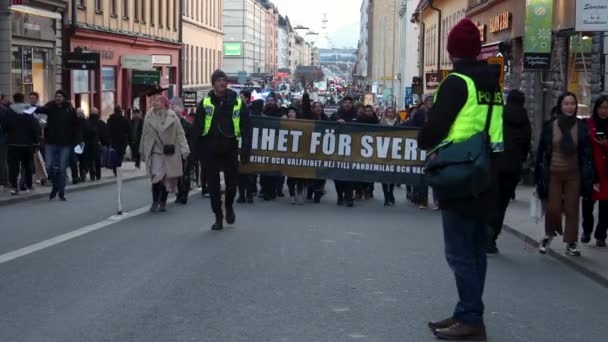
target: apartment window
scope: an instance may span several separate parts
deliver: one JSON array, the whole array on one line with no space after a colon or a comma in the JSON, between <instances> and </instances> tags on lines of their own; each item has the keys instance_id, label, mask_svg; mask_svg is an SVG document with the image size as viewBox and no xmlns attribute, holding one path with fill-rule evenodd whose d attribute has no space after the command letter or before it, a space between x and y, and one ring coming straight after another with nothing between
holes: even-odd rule
<instances>
[{"instance_id":1,"label":"apartment window","mask_svg":"<svg viewBox=\"0 0 608 342\"><path fill-rule=\"evenodd\" d=\"M133 0L134 2L134 20L135 22L139 22L140 18L140 1L142 0Z\"/></svg>"},{"instance_id":2,"label":"apartment window","mask_svg":"<svg viewBox=\"0 0 608 342\"><path fill-rule=\"evenodd\" d=\"M162 0L158 0L157 4L158 6L158 24L161 29L163 27L162 22L163 13L162 6Z\"/></svg>"},{"instance_id":3,"label":"apartment window","mask_svg":"<svg viewBox=\"0 0 608 342\"><path fill-rule=\"evenodd\" d=\"M171 29L171 19L173 16L169 14L173 13L170 11L169 2L169 0L166 0L165 3L165 7L167 15L166 18L166 26L168 30Z\"/></svg>"},{"instance_id":4,"label":"apartment window","mask_svg":"<svg viewBox=\"0 0 608 342\"><path fill-rule=\"evenodd\" d=\"M200 62L200 48L198 47L196 47L196 57L194 61L196 72L195 84L199 84L200 76L200 70L201 72L199 65L200 65L199 60Z\"/></svg>"},{"instance_id":5,"label":"apartment window","mask_svg":"<svg viewBox=\"0 0 608 342\"><path fill-rule=\"evenodd\" d=\"M79 9L84 9L86 8L84 4L84 0L76 0L76 4Z\"/></svg>"},{"instance_id":6,"label":"apartment window","mask_svg":"<svg viewBox=\"0 0 608 342\"><path fill-rule=\"evenodd\" d=\"M128 19L129 7L129 0L123 0L122 3L122 15L123 19Z\"/></svg>"},{"instance_id":7,"label":"apartment window","mask_svg":"<svg viewBox=\"0 0 608 342\"><path fill-rule=\"evenodd\" d=\"M141 3L141 19L142 23L146 24L146 1L148 0L143 0Z\"/></svg>"},{"instance_id":8,"label":"apartment window","mask_svg":"<svg viewBox=\"0 0 608 342\"><path fill-rule=\"evenodd\" d=\"M116 17L117 13L116 0L110 0L110 11L112 16Z\"/></svg>"},{"instance_id":9,"label":"apartment window","mask_svg":"<svg viewBox=\"0 0 608 342\"><path fill-rule=\"evenodd\" d=\"M97 14L101 14L102 12L103 5L102 0L95 0L94 4L95 6L95 10Z\"/></svg>"},{"instance_id":10,"label":"apartment window","mask_svg":"<svg viewBox=\"0 0 608 342\"><path fill-rule=\"evenodd\" d=\"M154 21L155 15L155 8L154 3L150 3L150 26L153 27L155 26L155 19Z\"/></svg>"}]
</instances>

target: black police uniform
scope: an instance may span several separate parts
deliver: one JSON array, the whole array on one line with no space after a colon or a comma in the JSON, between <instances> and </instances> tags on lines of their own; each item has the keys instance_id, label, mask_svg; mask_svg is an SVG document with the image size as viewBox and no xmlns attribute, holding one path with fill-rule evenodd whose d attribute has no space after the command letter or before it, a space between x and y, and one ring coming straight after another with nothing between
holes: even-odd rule
<instances>
[{"instance_id":1,"label":"black police uniform","mask_svg":"<svg viewBox=\"0 0 608 342\"><path fill-rule=\"evenodd\" d=\"M202 101L197 108L192 133L196 140L196 152L207 175L208 189L211 199L211 206L216 218L216 222L211 229L217 230L222 229L224 216L222 209L220 178L220 172L224 171L226 221L229 225L235 222L235 214L233 208L233 203L236 195L239 171L239 144L235 132L232 116L239 94L229 89L223 97L217 97L212 90L208 95L215 107L215 111L208 134L203 136L206 112ZM240 130L242 139L241 160L244 164L248 162L251 146L251 127L248 109L243 102L240 112Z\"/></svg>"}]
</instances>

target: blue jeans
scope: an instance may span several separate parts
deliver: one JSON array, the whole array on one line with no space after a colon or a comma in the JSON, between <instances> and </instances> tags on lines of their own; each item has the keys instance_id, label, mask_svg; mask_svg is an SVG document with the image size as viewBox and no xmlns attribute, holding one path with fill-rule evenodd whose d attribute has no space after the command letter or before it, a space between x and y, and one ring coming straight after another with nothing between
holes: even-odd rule
<instances>
[{"instance_id":1,"label":"blue jeans","mask_svg":"<svg viewBox=\"0 0 608 342\"><path fill-rule=\"evenodd\" d=\"M68 146L46 145L46 156L47 170L49 178L52 182L53 187L52 192L62 194L65 192L66 180L66 171L69 161L72 149L72 148Z\"/></svg>"},{"instance_id":2,"label":"blue jeans","mask_svg":"<svg viewBox=\"0 0 608 342\"><path fill-rule=\"evenodd\" d=\"M468 325L481 327L484 323L483 319L484 305L482 300L487 268L487 260L485 251L486 243L486 223L482 220L475 220L467 218L454 211L444 209L442 213L444 234L445 252L447 261L455 276L459 297L459 301L455 309L453 318Z\"/></svg>"}]
</instances>

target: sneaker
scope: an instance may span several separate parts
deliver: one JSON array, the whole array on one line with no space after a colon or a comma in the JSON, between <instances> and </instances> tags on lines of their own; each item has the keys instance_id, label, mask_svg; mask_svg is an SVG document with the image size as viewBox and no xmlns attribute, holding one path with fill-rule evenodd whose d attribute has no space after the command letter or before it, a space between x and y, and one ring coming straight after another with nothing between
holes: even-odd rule
<instances>
[{"instance_id":1,"label":"sneaker","mask_svg":"<svg viewBox=\"0 0 608 342\"><path fill-rule=\"evenodd\" d=\"M539 245L539 253L544 254L546 254L548 249L549 248L553 238L552 236L545 236L541 241Z\"/></svg>"},{"instance_id":2,"label":"sneaker","mask_svg":"<svg viewBox=\"0 0 608 342\"><path fill-rule=\"evenodd\" d=\"M18 195L19 193L20 192L16 189L12 189L10 192L11 195Z\"/></svg>"},{"instance_id":3,"label":"sneaker","mask_svg":"<svg viewBox=\"0 0 608 342\"><path fill-rule=\"evenodd\" d=\"M573 256L580 256L581 254L580 250L577 248L577 244L575 243L569 243L566 248L566 255Z\"/></svg>"},{"instance_id":4,"label":"sneaker","mask_svg":"<svg viewBox=\"0 0 608 342\"><path fill-rule=\"evenodd\" d=\"M606 240L597 240L596 242L596 246L599 247L606 247Z\"/></svg>"},{"instance_id":5,"label":"sneaker","mask_svg":"<svg viewBox=\"0 0 608 342\"><path fill-rule=\"evenodd\" d=\"M581 237L581 242L585 244L589 243L591 240L591 235L586 233L583 233Z\"/></svg>"}]
</instances>

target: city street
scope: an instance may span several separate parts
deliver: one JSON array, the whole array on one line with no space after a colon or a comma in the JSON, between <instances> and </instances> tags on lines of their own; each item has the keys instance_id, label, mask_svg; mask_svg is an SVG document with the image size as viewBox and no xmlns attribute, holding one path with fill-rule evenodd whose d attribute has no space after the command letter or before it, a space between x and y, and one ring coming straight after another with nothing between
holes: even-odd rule
<instances>
[{"instance_id":1,"label":"city street","mask_svg":"<svg viewBox=\"0 0 608 342\"><path fill-rule=\"evenodd\" d=\"M330 342L345 341L435 341L425 322L449 317L456 299L454 279L445 262L439 212L421 211L405 203L404 188L396 189L398 207L383 207L378 188L375 201L357 202L354 209L336 206L332 182L327 185L329 193L320 205L290 206L286 200L237 206L237 224L218 233L209 229L213 221L208 201L196 193L186 207L171 205L165 215L145 212L150 197L148 180L126 183L124 201L126 210L134 214L122 220L111 218L115 211L115 190L112 185L68 194L68 203L41 199L0 207L0 308L0 342L169 341L253 342L274 341ZM506 232L500 242L501 254L490 258L485 298L489 340L498 342L535 341L603 341L608 333L607 289L587 278L552 257L539 255L535 249Z\"/></svg>"}]
</instances>

